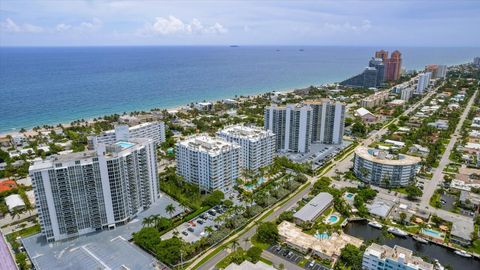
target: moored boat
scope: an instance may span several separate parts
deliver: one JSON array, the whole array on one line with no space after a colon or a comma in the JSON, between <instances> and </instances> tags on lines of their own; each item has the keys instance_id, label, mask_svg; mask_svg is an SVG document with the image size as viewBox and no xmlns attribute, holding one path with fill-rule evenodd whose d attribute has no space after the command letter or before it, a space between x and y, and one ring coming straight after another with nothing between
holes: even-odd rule
<instances>
[{"instance_id":1,"label":"moored boat","mask_svg":"<svg viewBox=\"0 0 480 270\"><path fill-rule=\"evenodd\" d=\"M455 250L454 253L461 256L468 258L472 257L472 255L468 253L463 250Z\"/></svg>"},{"instance_id":2,"label":"moored boat","mask_svg":"<svg viewBox=\"0 0 480 270\"><path fill-rule=\"evenodd\" d=\"M371 221L367 224L370 226L378 229L382 229L383 227L383 225L376 221Z\"/></svg>"},{"instance_id":3,"label":"moored boat","mask_svg":"<svg viewBox=\"0 0 480 270\"><path fill-rule=\"evenodd\" d=\"M415 235L412 237L415 241L426 244L428 244L428 241L425 239L419 236Z\"/></svg>"},{"instance_id":4,"label":"moored boat","mask_svg":"<svg viewBox=\"0 0 480 270\"><path fill-rule=\"evenodd\" d=\"M434 267L436 270L443 270L445 269L436 258L434 261L435 262Z\"/></svg>"},{"instance_id":5,"label":"moored boat","mask_svg":"<svg viewBox=\"0 0 480 270\"><path fill-rule=\"evenodd\" d=\"M400 229L393 227L389 227L387 231L395 235L399 236L404 237L408 235L409 234L404 231Z\"/></svg>"}]
</instances>

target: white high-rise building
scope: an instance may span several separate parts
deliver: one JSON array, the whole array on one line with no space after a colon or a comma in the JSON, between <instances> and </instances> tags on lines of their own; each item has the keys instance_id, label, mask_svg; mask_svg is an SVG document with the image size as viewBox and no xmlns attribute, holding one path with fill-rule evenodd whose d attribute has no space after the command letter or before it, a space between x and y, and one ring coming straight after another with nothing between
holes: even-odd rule
<instances>
[{"instance_id":1,"label":"white high-rise building","mask_svg":"<svg viewBox=\"0 0 480 270\"><path fill-rule=\"evenodd\" d=\"M473 63L476 67L480 67L480 57L475 57Z\"/></svg>"},{"instance_id":2,"label":"white high-rise building","mask_svg":"<svg viewBox=\"0 0 480 270\"><path fill-rule=\"evenodd\" d=\"M144 123L130 127L127 125L117 125L114 130L106 131L97 136L90 136L88 139L88 145L89 149L95 149L96 144L100 143L107 144L112 144L119 141L123 141L128 140L131 138L145 138L152 139L157 145L165 141L165 126L164 122L158 121L160 122L150 122Z\"/></svg>"},{"instance_id":3,"label":"white high-rise building","mask_svg":"<svg viewBox=\"0 0 480 270\"><path fill-rule=\"evenodd\" d=\"M275 151L275 136L272 131L257 127L250 127L239 125L227 127L217 133L219 137L223 138L228 141L236 143L241 146L240 157L240 167L244 169L254 170L272 164Z\"/></svg>"},{"instance_id":4,"label":"white high-rise building","mask_svg":"<svg viewBox=\"0 0 480 270\"><path fill-rule=\"evenodd\" d=\"M394 248L384 245L383 246L373 243L365 250L363 257L362 264L362 269L369 270L433 270L434 266L431 264L424 261L419 257L413 256L413 252L411 250L398 246L394 246Z\"/></svg>"},{"instance_id":5,"label":"white high-rise building","mask_svg":"<svg viewBox=\"0 0 480 270\"><path fill-rule=\"evenodd\" d=\"M418 75L418 81L416 91L416 93L422 94L424 91L429 85L432 74L431 72L425 72L427 73L422 73Z\"/></svg>"},{"instance_id":6,"label":"white high-rise building","mask_svg":"<svg viewBox=\"0 0 480 270\"><path fill-rule=\"evenodd\" d=\"M229 142L223 139L211 137L207 135L197 135L189 138L176 144L176 152L177 174L183 177L185 181L198 186L200 190L210 192L216 190L220 190L224 192L230 191L235 181L238 177L240 164L240 146L235 143Z\"/></svg>"},{"instance_id":7,"label":"white high-rise building","mask_svg":"<svg viewBox=\"0 0 480 270\"><path fill-rule=\"evenodd\" d=\"M299 104L299 105L290 104L281 107L274 104L265 109L264 120L264 128L273 132L276 136L276 150L283 152L297 152L304 153L309 152L311 142L312 116L312 108L308 105Z\"/></svg>"},{"instance_id":8,"label":"white high-rise building","mask_svg":"<svg viewBox=\"0 0 480 270\"><path fill-rule=\"evenodd\" d=\"M447 66L445 65L437 65L437 70L435 78L445 78L447 73Z\"/></svg>"},{"instance_id":9,"label":"white high-rise building","mask_svg":"<svg viewBox=\"0 0 480 270\"><path fill-rule=\"evenodd\" d=\"M312 107L312 131L311 139L312 143L333 144L339 144L343 143L345 111L345 104L334 102L328 99L324 99L316 101L308 101L303 103Z\"/></svg>"},{"instance_id":10,"label":"white high-rise building","mask_svg":"<svg viewBox=\"0 0 480 270\"><path fill-rule=\"evenodd\" d=\"M111 229L118 225L127 223L159 198L159 189L156 160L156 146L152 139L133 139L129 141L121 141L111 145L99 144L96 150L55 156L54 158L36 162L30 167L30 174L35 195L36 207L38 211L42 232L46 237L47 241L55 241L73 237L103 229Z\"/></svg>"},{"instance_id":11,"label":"white high-rise building","mask_svg":"<svg viewBox=\"0 0 480 270\"><path fill-rule=\"evenodd\" d=\"M407 101L413 96L414 89L410 87L406 87L408 88L403 88L401 91L401 99Z\"/></svg>"}]
</instances>

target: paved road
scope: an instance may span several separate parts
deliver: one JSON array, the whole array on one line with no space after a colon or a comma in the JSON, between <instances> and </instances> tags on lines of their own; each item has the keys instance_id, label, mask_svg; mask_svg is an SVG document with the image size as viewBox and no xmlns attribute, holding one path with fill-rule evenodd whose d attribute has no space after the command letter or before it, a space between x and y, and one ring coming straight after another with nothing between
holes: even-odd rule
<instances>
[{"instance_id":1,"label":"paved road","mask_svg":"<svg viewBox=\"0 0 480 270\"><path fill-rule=\"evenodd\" d=\"M435 170L432 178L430 181L426 181L424 188L423 195L421 199L421 206L426 208L429 204L429 201L434 192L437 188L439 184L443 181L443 171L450 161L449 157L452 150L458 138L462 128L464 120L466 119L471 108L473 104L478 91L476 91L469 101L460 118L460 119L452 136L439 163L439 166Z\"/></svg>"},{"instance_id":2,"label":"paved road","mask_svg":"<svg viewBox=\"0 0 480 270\"><path fill-rule=\"evenodd\" d=\"M275 219L283 212L289 209L310 192L315 178L309 178L309 186L301 192L291 198L281 207L274 210L272 214L267 217L264 221L271 221ZM198 270L208 270L213 269L218 262L219 262L229 254L230 250L224 249L199 267ZM330 176L335 175L335 171L341 171L345 168L350 168L351 165L350 161L353 155L353 151L348 157L340 161L334 161L333 163L334 167L325 175ZM257 224L241 235L237 241L243 248L247 248L251 245L244 239L249 239L256 233ZM360 145L368 146L370 144L375 140L387 132L389 128L385 127L366 138ZM402 115L407 115L413 111L436 93L436 89L429 93L418 102L402 113ZM190 269L203 259L210 252L208 252L194 261L187 269ZM228 241L238 237L235 235L230 237ZM393 122L395 123L398 121L398 117Z\"/></svg>"},{"instance_id":3,"label":"paved road","mask_svg":"<svg viewBox=\"0 0 480 270\"><path fill-rule=\"evenodd\" d=\"M274 220L282 213L288 210L296 204L300 200L309 193L313 185L312 183L315 178L311 177L309 179L309 186L299 193L289 199L287 203L280 207L274 208L274 212L264 219L264 221L270 221ZM224 249L198 268L200 270L205 270L214 269L215 265L228 255L232 251ZM238 238L237 241L242 248L247 249L252 245L245 239L250 239L256 232L257 225L255 225ZM195 263L191 264L195 266ZM290 269L289 267L285 269ZM234 237L230 237L233 239Z\"/></svg>"},{"instance_id":4,"label":"paved road","mask_svg":"<svg viewBox=\"0 0 480 270\"><path fill-rule=\"evenodd\" d=\"M326 176L331 177L335 176L339 172L345 172L349 170L353 165L351 161L354 155L354 150L353 152L345 158L339 162L335 162L335 167L326 174ZM388 128L389 127L385 126L380 129L369 136L365 139L363 141L359 146L367 146L377 140L388 132ZM436 93L436 92L443 84L442 85L433 90L426 95L418 102L412 106L406 109L400 116L407 116L416 109L423 104ZM399 117L393 120L392 124L397 124Z\"/></svg>"}]
</instances>

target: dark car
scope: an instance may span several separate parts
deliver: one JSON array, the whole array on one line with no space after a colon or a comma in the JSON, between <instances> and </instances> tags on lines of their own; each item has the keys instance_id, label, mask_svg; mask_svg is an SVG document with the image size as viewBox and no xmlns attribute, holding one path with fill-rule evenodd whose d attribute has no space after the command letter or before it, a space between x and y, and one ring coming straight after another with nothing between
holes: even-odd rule
<instances>
[{"instance_id":1,"label":"dark car","mask_svg":"<svg viewBox=\"0 0 480 270\"><path fill-rule=\"evenodd\" d=\"M191 232L194 232L194 229L191 227L190 226L187 230Z\"/></svg>"},{"instance_id":2,"label":"dark car","mask_svg":"<svg viewBox=\"0 0 480 270\"><path fill-rule=\"evenodd\" d=\"M186 236L188 235L188 232L187 231L183 231L182 234Z\"/></svg>"},{"instance_id":3,"label":"dark car","mask_svg":"<svg viewBox=\"0 0 480 270\"><path fill-rule=\"evenodd\" d=\"M216 213L214 211L211 210L207 212L212 216L216 216Z\"/></svg>"},{"instance_id":4,"label":"dark car","mask_svg":"<svg viewBox=\"0 0 480 270\"><path fill-rule=\"evenodd\" d=\"M200 219L196 221L198 222L197 223L202 225L203 223L204 225L204 221Z\"/></svg>"}]
</instances>

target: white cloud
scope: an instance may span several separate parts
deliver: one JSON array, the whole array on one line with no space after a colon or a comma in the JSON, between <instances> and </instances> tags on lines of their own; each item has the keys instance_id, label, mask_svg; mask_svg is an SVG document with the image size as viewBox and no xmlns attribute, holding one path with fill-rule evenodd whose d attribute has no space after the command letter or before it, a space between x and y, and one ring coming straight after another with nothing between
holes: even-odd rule
<instances>
[{"instance_id":1,"label":"white cloud","mask_svg":"<svg viewBox=\"0 0 480 270\"><path fill-rule=\"evenodd\" d=\"M354 25L349 22L346 22L342 24L327 23L323 24L323 29L328 30L336 32L364 32L369 30L372 26L371 22L368 20L363 20L361 24L359 25Z\"/></svg>"},{"instance_id":2,"label":"white cloud","mask_svg":"<svg viewBox=\"0 0 480 270\"><path fill-rule=\"evenodd\" d=\"M10 18L6 18L4 21L0 22L0 27L1 31L7 32L10 33L36 33L43 32L44 29L41 27L26 23L21 25L20 25L15 22Z\"/></svg>"},{"instance_id":3,"label":"white cloud","mask_svg":"<svg viewBox=\"0 0 480 270\"><path fill-rule=\"evenodd\" d=\"M79 27L80 29L89 30L95 30L100 28L103 26L103 22L99 19L98 18L94 18L90 21L82 22Z\"/></svg>"},{"instance_id":4,"label":"white cloud","mask_svg":"<svg viewBox=\"0 0 480 270\"><path fill-rule=\"evenodd\" d=\"M61 32L67 31L68 30L72 28L72 25L62 23L60 24L59 24L55 27L56 31Z\"/></svg>"},{"instance_id":5,"label":"white cloud","mask_svg":"<svg viewBox=\"0 0 480 270\"><path fill-rule=\"evenodd\" d=\"M171 15L165 18L163 17L156 17L154 23L147 23L139 32L142 34L158 34L162 35L181 34L220 34L227 33L229 30L219 23L218 22L212 25L203 25L202 22L195 18L193 19L191 23L186 23L179 19Z\"/></svg>"}]
</instances>

